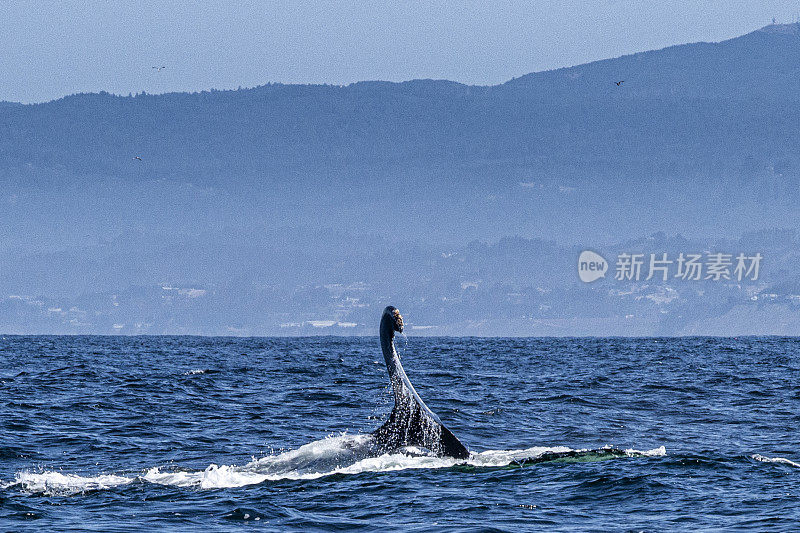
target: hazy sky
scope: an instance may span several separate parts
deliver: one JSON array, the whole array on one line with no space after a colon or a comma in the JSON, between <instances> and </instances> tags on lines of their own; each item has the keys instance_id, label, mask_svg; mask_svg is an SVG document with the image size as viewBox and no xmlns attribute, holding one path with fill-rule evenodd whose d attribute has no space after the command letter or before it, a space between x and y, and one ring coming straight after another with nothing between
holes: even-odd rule
<instances>
[{"instance_id":1,"label":"hazy sky","mask_svg":"<svg viewBox=\"0 0 800 533\"><path fill-rule=\"evenodd\" d=\"M0 100L31 102L48 100L72 93L105 90L114 93L184 91L255 86L268 82L344 84L361 80L404 80L416 78L441 78L476 84L495 84L526 73L687 42L724 40L767 25L774 16L780 22L794 22L800 12L800 0L568 0L563 2L508 0L442 2L435 0L312 1L126 0L35 1L25 0L0 0ZM166 66L160 73L150 67Z\"/></svg>"}]
</instances>

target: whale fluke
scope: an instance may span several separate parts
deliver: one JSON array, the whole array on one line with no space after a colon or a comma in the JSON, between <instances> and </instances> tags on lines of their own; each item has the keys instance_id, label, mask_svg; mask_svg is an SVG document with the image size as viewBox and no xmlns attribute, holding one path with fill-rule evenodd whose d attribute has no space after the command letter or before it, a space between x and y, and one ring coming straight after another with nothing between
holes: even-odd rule
<instances>
[{"instance_id":1,"label":"whale fluke","mask_svg":"<svg viewBox=\"0 0 800 533\"><path fill-rule=\"evenodd\" d=\"M402 366L394 345L394 333L403 331L403 320L398 310L391 305L384 310L380 325L380 341L395 397L395 405L388 420L373 435L382 451L394 451L404 446L412 446L423 447L440 456L459 458L469 458L469 451L424 403L410 382Z\"/></svg>"}]
</instances>

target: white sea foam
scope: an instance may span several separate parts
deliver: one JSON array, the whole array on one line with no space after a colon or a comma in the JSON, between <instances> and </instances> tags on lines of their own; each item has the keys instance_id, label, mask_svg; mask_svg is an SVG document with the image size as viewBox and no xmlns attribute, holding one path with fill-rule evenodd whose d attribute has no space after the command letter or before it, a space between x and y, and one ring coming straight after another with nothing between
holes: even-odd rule
<instances>
[{"instance_id":1,"label":"white sea foam","mask_svg":"<svg viewBox=\"0 0 800 533\"><path fill-rule=\"evenodd\" d=\"M761 462L776 463L786 464L795 467L800 468L800 463L798 463L782 457L777 457L771 458L759 454L755 454L750 457L756 460Z\"/></svg>"},{"instance_id":2,"label":"white sea foam","mask_svg":"<svg viewBox=\"0 0 800 533\"><path fill-rule=\"evenodd\" d=\"M68 495L117 487L138 481L163 485L207 489L238 487L279 480L311 480L336 474L349 475L367 472L386 472L416 469L434 469L465 465L490 468L506 466L523 461L538 458L547 453L560 454L574 452L591 456L594 450L575 450L565 447L537 447L513 450L489 450L472 454L465 460L432 456L419 448L409 447L401 452L374 456L374 443L369 435L343 435L309 443L294 450L255 459L244 465L211 465L201 471L163 471L156 466L138 476L102 475L87 477L47 470L39 473L21 472L5 487L16 487L25 492L52 495ZM652 450L640 451L630 449L614 455L635 456L663 456L667 452L663 446ZM597 451L601 452L612 449L607 447ZM598 458L605 457L599 452Z\"/></svg>"},{"instance_id":3,"label":"white sea foam","mask_svg":"<svg viewBox=\"0 0 800 533\"><path fill-rule=\"evenodd\" d=\"M89 491L101 490L131 483L136 479L115 475L101 475L85 477L73 474L65 474L55 471L45 471L40 473L26 472L20 472L15 475L15 481L5 486L17 486L24 492L66 496Z\"/></svg>"},{"instance_id":4,"label":"white sea foam","mask_svg":"<svg viewBox=\"0 0 800 533\"><path fill-rule=\"evenodd\" d=\"M624 450L626 454L633 456L657 457L666 455L666 449L663 445L659 447L654 449L643 451L632 449L628 449Z\"/></svg>"}]
</instances>

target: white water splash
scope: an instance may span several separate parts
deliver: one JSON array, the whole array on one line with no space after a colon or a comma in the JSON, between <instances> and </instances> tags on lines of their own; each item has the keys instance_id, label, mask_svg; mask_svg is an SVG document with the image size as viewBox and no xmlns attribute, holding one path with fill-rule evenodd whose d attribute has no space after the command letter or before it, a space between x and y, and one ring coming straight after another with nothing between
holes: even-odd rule
<instances>
[{"instance_id":1,"label":"white water splash","mask_svg":"<svg viewBox=\"0 0 800 533\"><path fill-rule=\"evenodd\" d=\"M628 449L624 450L625 453L631 456L656 457L661 456L666 456L666 449L663 445L659 447L654 449L643 451L632 449Z\"/></svg>"},{"instance_id":2,"label":"white water splash","mask_svg":"<svg viewBox=\"0 0 800 533\"><path fill-rule=\"evenodd\" d=\"M432 456L424 450L410 447L397 453L370 456L374 443L370 435L343 435L309 443L294 450L253 460L243 466L213 464L201 471L177 471L163 472L157 466L138 476L101 475L88 477L51 471L38 473L18 472L13 482L6 484L5 488L16 487L26 493L64 496L126 485L136 481L171 486L210 489L239 487L280 480L311 480L336 474L348 475L366 472L386 472L416 469L434 469L465 465L476 467L502 467L527 460L535 459L547 453L563 453L574 452L591 454L593 450L575 450L565 447L536 447L514 450L489 450L472 454L465 460ZM628 457L649 457L666 455L664 446L652 450L640 451L630 449L621 452Z\"/></svg>"},{"instance_id":3,"label":"white water splash","mask_svg":"<svg viewBox=\"0 0 800 533\"><path fill-rule=\"evenodd\" d=\"M800 468L800 463L795 462L785 458L781 457L770 458L759 454L755 454L750 457L757 461L771 463L777 463L786 464L795 467Z\"/></svg>"},{"instance_id":4,"label":"white water splash","mask_svg":"<svg viewBox=\"0 0 800 533\"><path fill-rule=\"evenodd\" d=\"M128 484L136 479L114 475L102 475L86 477L73 474L65 474L55 471L46 471L41 473L23 472L17 473L14 482L6 484L3 488L18 486L22 491L34 494L40 494L58 496L66 496L89 491L102 490Z\"/></svg>"}]
</instances>

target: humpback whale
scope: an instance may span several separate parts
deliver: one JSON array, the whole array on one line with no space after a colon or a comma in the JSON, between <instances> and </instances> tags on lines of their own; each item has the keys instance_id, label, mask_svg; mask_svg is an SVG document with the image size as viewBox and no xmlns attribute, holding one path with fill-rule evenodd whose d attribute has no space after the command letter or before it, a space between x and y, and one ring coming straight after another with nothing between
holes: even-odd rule
<instances>
[{"instance_id":1,"label":"humpback whale","mask_svg":"<svg viewBox=\"0 0 800 533\"><path fill-rule=\"evenodd\" d=\"M405 446L415 446L425 448L439 456L446 456L460 459L469 457L469 451L424 403L410 382L402 366L394 344L395 332L403 332L403 320L399 310L392 306L387 306L384 311L380 323L380 342L394 394L395 404L389 418L373 435L382 451L391 452Z\"/></svg>"}]
</instances>

